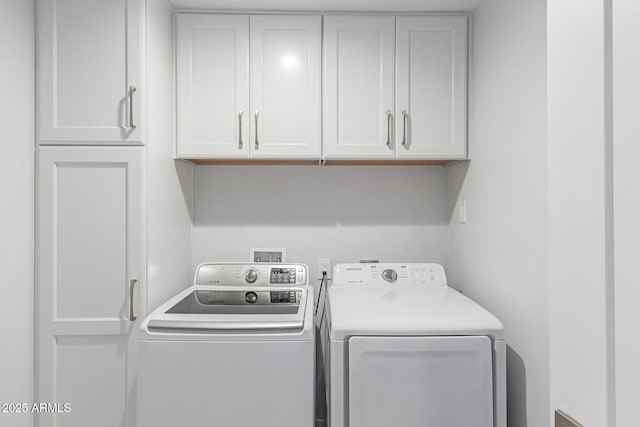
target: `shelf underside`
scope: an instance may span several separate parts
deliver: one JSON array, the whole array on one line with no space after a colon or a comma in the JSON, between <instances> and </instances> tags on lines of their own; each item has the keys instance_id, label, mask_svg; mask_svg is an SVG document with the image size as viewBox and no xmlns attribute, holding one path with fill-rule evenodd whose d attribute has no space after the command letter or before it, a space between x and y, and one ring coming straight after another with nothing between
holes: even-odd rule
<instances>
[{"instance_id":1,"label":"shelf underside","mask_svg":"<svg viewBox=\"0 0 640 427\"><path fill-rule=\"evenodd\" d=\"M348 166L446 166L462 160L309 160L287 159L280 160L276 159L182 159L196 165L299 165Z\"/></svg>"}]
</instances>

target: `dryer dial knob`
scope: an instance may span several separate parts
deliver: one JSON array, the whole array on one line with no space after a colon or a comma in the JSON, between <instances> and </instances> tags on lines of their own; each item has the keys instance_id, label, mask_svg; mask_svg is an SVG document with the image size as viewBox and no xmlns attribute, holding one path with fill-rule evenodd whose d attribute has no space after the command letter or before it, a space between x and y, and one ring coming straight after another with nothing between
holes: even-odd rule
<instances>
[{"instance_id":1,"label":"dryer dial knob","mask_svg":"<svg viewBox=\"0 0 640 427\"><path fill-rule=\"evenodd\" d=\"M386 281L390 283L392 283L396 282L397 278L397 273L392 269L387 269L382 272L382 278Z\"/></svg>"},{"instance_id":2,"label":"dryer dial knob","mask_svg":"<svg viewBox=\"0 0 640 427\"><path fill-rule=\"evenodd\" d=\"M245 295L245 300L249 303L255 303L257 300L257 294L254 292L247 292Z\"/></svg>"},{"instance_id":3,"label":"dryer dial knob","mask_svg":"<svg viewBox=\"0 0 640 427\"><path fill-rule=\"evenodd\" d=\"M251 283L255 283L258 278L258 272L252 268L245 273L245 278L246 282Z\"/></svg>"}]
</instances>

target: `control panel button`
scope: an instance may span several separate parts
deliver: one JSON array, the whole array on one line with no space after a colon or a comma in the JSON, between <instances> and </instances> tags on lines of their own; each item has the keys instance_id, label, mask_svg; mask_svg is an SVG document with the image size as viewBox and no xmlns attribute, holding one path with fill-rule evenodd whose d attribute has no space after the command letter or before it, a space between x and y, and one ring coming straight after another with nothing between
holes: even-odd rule
<instances>
[{"instance_id":1,"label":"control panel button","mask_svg":"<svg viewBox=\"0 0 640 427\"><path fill-rule=\"evenodd\" d=\"M258 278L258 272L252 268L245 273L245 278L246 282L251 283L255 283Z\"/></svg>"},{"instance_id":2,"label":"control panel button","mask_svg":"<svg viewBox=\"0 0 640 427\"><path fill-rule=\"evenodd\" d=\"M245 295L245 300L249 303L254 303L256 302L258 298L256 293L254 292L247 292Z\"/></svg>"},{"instance_id":3,"label":"control panel button","mask_svg":"<svg viewBox=\"0 0 640 427\"><path fill-rule=\"evenodd\" d=\"M392 283L396 282L398 277L396 271L392 269L387 269L382 272L382 278L386 281L390 283Z\"/></svg>"}]
</instances>

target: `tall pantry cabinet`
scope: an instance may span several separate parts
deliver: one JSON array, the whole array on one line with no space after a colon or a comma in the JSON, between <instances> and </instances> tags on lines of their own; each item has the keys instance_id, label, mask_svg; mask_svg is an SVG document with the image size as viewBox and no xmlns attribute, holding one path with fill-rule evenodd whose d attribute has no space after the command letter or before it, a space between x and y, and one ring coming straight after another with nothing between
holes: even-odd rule
<instances>
[{"instance_id":1,"label":"tall pantry cabinet","mask_svg":"<svg viewBox=\"0 0 640 427\"><path fill-rule=\"evenodd\" d=\"M38 0L37 106L37 216L36 331L36 401L69 404L67 411L36 414L37 426L58 426L135 426L135 380L137 333L142 316L145 277L143 242L144 139L142 69L144 0Z\"/></svg>"}]
</instances>

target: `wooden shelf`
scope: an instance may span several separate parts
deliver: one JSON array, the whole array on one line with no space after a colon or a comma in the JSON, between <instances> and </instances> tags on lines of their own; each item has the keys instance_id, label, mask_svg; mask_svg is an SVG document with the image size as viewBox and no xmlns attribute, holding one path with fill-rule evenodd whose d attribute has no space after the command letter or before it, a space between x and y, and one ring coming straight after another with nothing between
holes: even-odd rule
<instances>
[{"instance_id":1,"label":"wooden shelf","mask_svg":"<svg viewBox=\"0 0 640 427\"><path fill-rule=\"evenodd\" d=\"M443 166L455 163L461 160L324 160L324 166Z\"/></svg>"},{"instance_id":2,"label":"wooden shelf","mask_svg":"<svg viewBox=\"0 0 640 427\"><path fill-rule=\"evenodd\" d=\"M181 159L196 165L291 165L295 166L306 165L335 166L444 166L456 163L465 160L377 160L373 159L365 160L307 160L285 159L195 159Z\"/></svg>"},{"instance_id":3,"label":"wooden shelf","mask_svg":"<svg viewBox=\"0 0 640 427\"><path fill-rule=\"evenodd\" d=\"M304 160L288 159L284 160L272 159L266 159L262 160L254 159L181 159L197 165L320 165L320 160Z\"/></svg>"}]
</instances>

